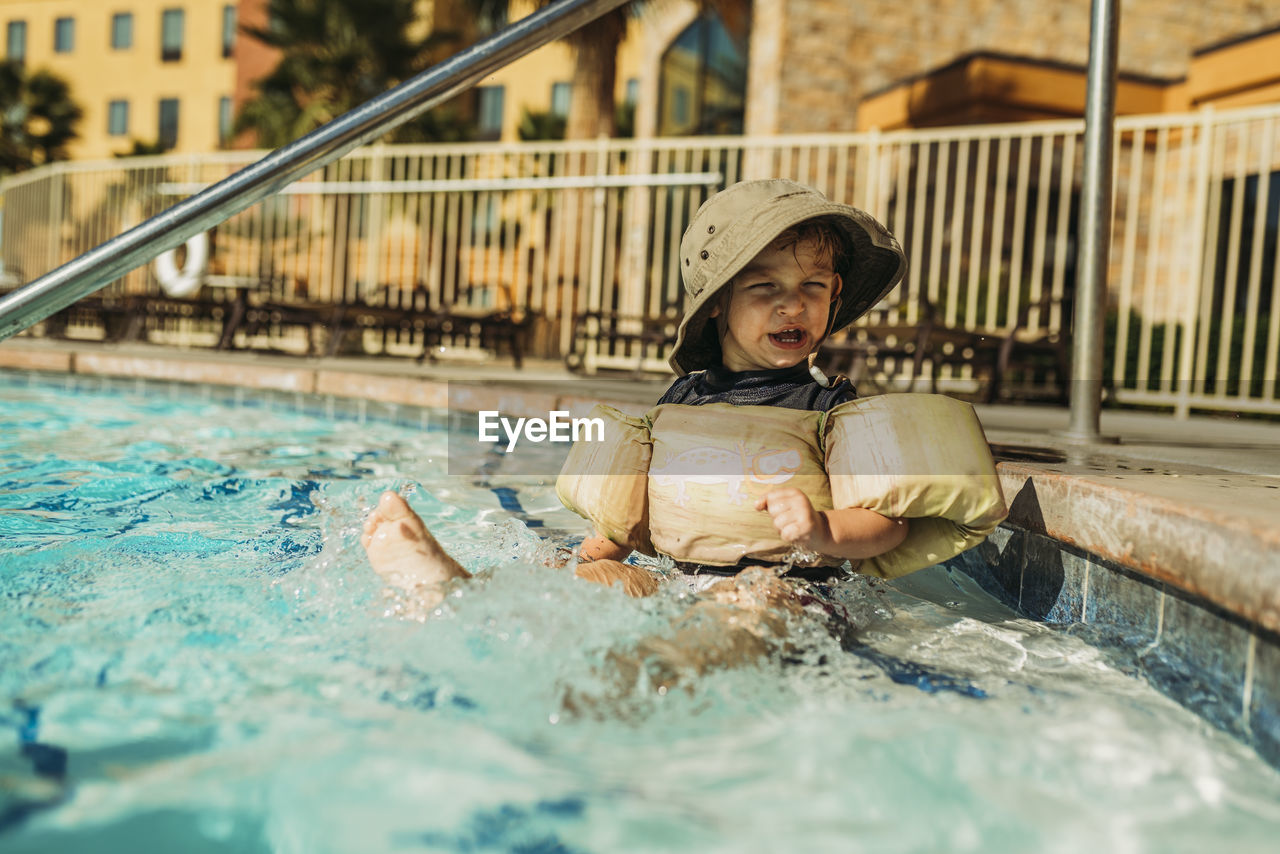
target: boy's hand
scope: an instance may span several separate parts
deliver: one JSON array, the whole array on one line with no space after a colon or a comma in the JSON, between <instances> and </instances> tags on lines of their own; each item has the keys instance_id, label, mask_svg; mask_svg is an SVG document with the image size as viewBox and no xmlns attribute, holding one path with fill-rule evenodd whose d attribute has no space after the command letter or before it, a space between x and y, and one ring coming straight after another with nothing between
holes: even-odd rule
<instances>
[{"instance_id":1,"label":"boy's hand","mask_svg":"<svg viewBox=\"0 0 1280 854\"><path fill-rule=\"evenodd\" d=\"M830 545L831 535L829 523L825 515L815 510L806 494L795 488L784 487L772 490L755 504L755 509L768 512L782 539L804 548L820 552Z\"/></svg>"}]
</instances>

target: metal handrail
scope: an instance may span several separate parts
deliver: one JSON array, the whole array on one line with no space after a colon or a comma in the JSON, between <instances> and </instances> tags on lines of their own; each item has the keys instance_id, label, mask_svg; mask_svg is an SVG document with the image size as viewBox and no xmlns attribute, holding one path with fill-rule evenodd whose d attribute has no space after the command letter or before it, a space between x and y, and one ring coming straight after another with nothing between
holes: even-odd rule
<instances>
[{"instance_id":1,"label":"metal handrail","mask_svg":"<svg viewBox=\"0 0 1280 854\"><path fill-rule=\"evenodd\" d=\"M0 299L0 340L4 340L106 285L157 256L273 194L289 184L387 132L466 89L498 69L624 4L628 0L560 0L514 23L503 30L272 153L205 190L91 250Z\"/></svg>"}]
</instances>

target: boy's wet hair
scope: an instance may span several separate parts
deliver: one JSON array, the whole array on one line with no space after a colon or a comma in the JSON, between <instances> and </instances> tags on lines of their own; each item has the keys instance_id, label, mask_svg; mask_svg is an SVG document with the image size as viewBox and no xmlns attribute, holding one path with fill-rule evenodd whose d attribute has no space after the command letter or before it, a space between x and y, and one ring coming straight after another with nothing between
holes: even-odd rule
<instances>
[{"instance_id":1,"label":"boy's wet hair","mask_svg":"<svg viewBox=\"0 0 1280 854\"><path fill-rule=\"evenodd\" d=\"M797 247L803 243L812 243L819 259L828 263L833 271L845 278L852 259L852 246L846 230L833 220L826 217L819 217L803 221L786 229L773 239L770 245L783 250Z\"/></svg>"},{"instance_id":2,"label":"boy's wet hair","mask_svg":"<svg viewBox=\"0 0 1280 854\"><path fill-rule=\"evenodd\" d=\"M853 256L853 248L847 232L837 221L827 217L819 217L803 221L782 231L770 242L769 247L783 251L791 249L794 253L802 243L811 243L820 262L827 263L834 272L846 280ZM727 310L732 296L732 288L725 288L717 297L722 311ZM723 315L719 322L721 337L726 319ZM735 282L740 272L730 282Z\"/></svg>"}]
</instances>

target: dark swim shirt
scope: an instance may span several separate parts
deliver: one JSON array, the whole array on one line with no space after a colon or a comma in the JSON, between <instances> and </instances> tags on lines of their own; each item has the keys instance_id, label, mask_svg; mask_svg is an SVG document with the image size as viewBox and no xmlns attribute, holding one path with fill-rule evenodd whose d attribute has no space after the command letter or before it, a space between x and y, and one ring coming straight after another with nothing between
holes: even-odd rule
<instances>
[{"instance_id":1,"label":"dark swim shirt","mask_svg":"<svg viewBox=\"0 0 1280 854\"><path fill-rule=\"evenodd\" d=\"M832 380L830 387L819 385L810 373L805 362L796 366L783 369L737 372L718 366L677 379L658 401L658 405L670 403L692 405L719 403L781 407L809 411L827 411L840 404L856 398L856 391L847 378L840 376Z\"/></svg>"}]
</instances>

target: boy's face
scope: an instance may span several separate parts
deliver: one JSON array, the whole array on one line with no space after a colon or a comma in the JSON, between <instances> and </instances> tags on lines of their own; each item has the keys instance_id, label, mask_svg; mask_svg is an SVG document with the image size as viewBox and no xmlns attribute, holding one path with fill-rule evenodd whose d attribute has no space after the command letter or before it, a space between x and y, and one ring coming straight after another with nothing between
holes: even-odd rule
<instances>
[{"instance_id":1,"label":"boy's face","mask_svg":"<svg viewBox=\"0 0 1280 854\"><path fill-rule=\"evenodd\" d=\"M737 275L721 300L711 312L720 334L723 365L731 371L765 370L792 367L805 360L817 347L826 331L832 301L840 291L841 279L811 240L782 247L772 244L760 253Z\"/></svg>"}]
</instances>

